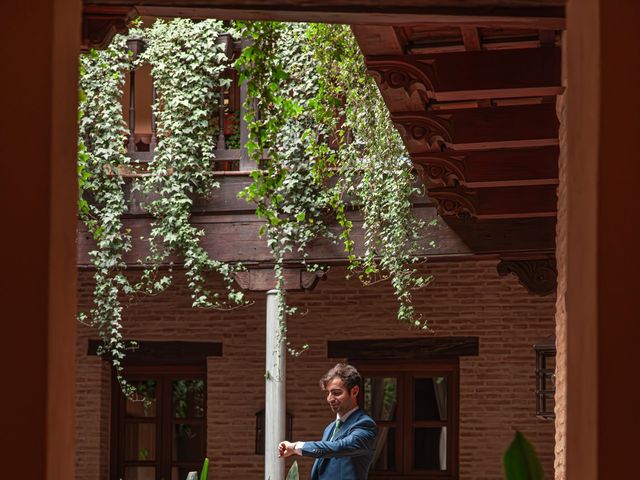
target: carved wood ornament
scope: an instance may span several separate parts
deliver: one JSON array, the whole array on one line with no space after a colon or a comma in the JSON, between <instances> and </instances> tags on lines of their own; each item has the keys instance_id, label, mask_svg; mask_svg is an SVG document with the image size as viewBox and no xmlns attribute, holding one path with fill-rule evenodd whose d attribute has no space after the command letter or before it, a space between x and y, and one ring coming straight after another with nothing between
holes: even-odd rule
<instances>
[{"instance_id":1,"label":"carved wood ornament","mask_svg":"<svg viewBox=\"0 0 640 480\"><path fill-rule=\"evenodd\" d=\"M443 217L452 216L464 220L470 220L477 217L477 201L475 197L475 193L467 190L461 187L453 188L433 188L428 190L428 196L438 202L438 213Z\"/></svg>"},{"instance_id":2,"label":"carved wood ornament","mask_svg":"<svg viewBox=\"0 0 640 480\"><path fill-rule=\"evenodd\" d=\"M434 89L429 77L434 75L432 61L414 61L409 58L397 57L371 57L366 61L369 71L383 93L387 90L401 90L405 97L406 104L417 110L424 109L433 95Z\"/></svg>"},{"instance_id":3,"label":"carved wood ornament","mask_svg":"<svg viewBox=\"0 0 640 480\"><path fill-rule=\"evenodd\" d=\"M557 272L555 258L545 258L543 259L503 260L497 266L497 270L500 276L505 276L511 273L515 275L523 286L531 293L543 296L551 294L555 292L557 284Z\"/></svg>"},{"instance_id":4,"label":"carved wood ornament","mask_svg":"<svg viewBox=\"0 0 640 480\"><path fill-rule=\"evenodd\" d=\"M452 144L452 136L450 132L450 124L448 120L448 115L423 115L402 114L400 115L392 115L392 120L398 129L408 149L411 154L439 151L443 151L447 144Z\"/></svg>"},{"instance_id":5,"label":"carved wood ornament","mask_svg":"<svg viewBox=\"0 0 640 480\"><path fill-rule=\"evenodd\" d=\"M464 155L447 154L446 152L442 154L429 153L417 154L412 156L416 169L425 183L428 189L440 187L455 187L466 182L465 174Z\"/></svg>"},{"instance_id":6,"label":"carved wood ornament","mask_svg":"<svg viewBox=\"0 0 640 480\"><path fill-rule=\"evenodd\" d=\"M82 40L81 47L82 51L87 51L92 48L97 49L102 49L106 48L116 34L126 32L130 23L138 14L136 9L130 6L85 5L83 11Z\"/></svg>"}]
</instances>

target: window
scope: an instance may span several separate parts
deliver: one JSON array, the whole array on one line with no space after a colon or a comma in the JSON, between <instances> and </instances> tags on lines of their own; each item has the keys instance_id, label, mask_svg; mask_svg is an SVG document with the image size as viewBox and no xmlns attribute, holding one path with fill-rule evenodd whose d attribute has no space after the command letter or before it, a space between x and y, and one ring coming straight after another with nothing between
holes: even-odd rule
<instances>
[{"instance_id":1,"label":"window","mask_svg":"<svg viewBox=\"0 0 640 480\"><path fill-rule=\"evenodd\" d=\"M111 476L112 480L184 480L189 471L199 471L206 453L206 392L205 371L203 367L178 366L174 367L142 366L125 368L125 376L138 392L133 399L125 398L115 380L113 386L113 406L112 465Z\"/></svg>"},{"instance_id":2,"label":"window","mask_svg":"<svg viewBox=\"0 0 640 480\"><path fill-rule=\"evenodd\" d=\"M536 396L536 416L541 419L547 420L551 420L555 419L555 399L556 355L555 336L551 336L536 344L534 348L536 355L536 388L535 392Z\"/></svg>"},{"instance_id":3,"label":"window","mask_svg":"<svg viewBox=\"0 0 640 480\"><path fill-rule=\"evenodd\" d=\"M458 448L458 359L453 361L408 363L392 363L378 364L368 363L356 364L365 382L359 400L365 411L376 420L378 427L378 436L376 440L376 450L370 474L371 478L396 478L451 479L457 478Z\"/></svg>"}]
</instances>

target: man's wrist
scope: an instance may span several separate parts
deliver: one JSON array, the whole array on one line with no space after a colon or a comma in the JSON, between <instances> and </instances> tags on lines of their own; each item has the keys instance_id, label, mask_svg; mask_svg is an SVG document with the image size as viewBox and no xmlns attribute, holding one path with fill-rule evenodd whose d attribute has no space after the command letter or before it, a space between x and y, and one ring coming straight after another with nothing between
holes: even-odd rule
<instances>
[{"instance_id":1,"label":"man's wrist","mask_svg":"<svg viewBox=\"0 0 640 480\"><path fill-rule=\"evenodd\" d=\"M301 442L299 441L294 443L294 450L297 455L302 455L302 450L304 447L304 442Z\"/></svg>"}]
</instances>

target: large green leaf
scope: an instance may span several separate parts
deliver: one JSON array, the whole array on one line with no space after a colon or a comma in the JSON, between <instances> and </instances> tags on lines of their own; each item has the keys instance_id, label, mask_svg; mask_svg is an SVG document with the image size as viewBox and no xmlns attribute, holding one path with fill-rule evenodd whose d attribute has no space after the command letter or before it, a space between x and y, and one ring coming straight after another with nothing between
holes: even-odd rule
<instances>
[{"instance_id":1,"label":"large green leaf","mask_svg":"<svg viewBox=\"0 0 640 480\"><path fill-rule=\"evenodd\" d=\"M208 474L209 459L207 458L205 458L203 464L200 476L200 480L207 480Z\"/></svg>"},{"instance_id":2,"label":"large green leaf","mask_svg":"<svg viewBox=\"0 0 640 480\"><path fill-rule=\"evenodd\" d=\"M297 461L294 461L287 475L286 480L299 480L299 473Z\"/></svg>"},{"instance_id":3,"label":"large green leaf","mask_svg":"<svg viewBox=\"0 0 640 480\"><path fill-rule=\"evenodd\" d=\"M543 470L532 445L526 439L518 430L513 440L505 452L503 459L506 480L542 480L544 477Z\"/></svg>"}]
</instances>

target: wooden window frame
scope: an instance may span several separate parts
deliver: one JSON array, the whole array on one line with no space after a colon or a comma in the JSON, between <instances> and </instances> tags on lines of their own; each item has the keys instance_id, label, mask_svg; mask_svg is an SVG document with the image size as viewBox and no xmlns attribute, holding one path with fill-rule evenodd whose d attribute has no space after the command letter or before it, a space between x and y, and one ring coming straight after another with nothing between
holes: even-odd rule
<instances>
[{"instance_id":1,"label":"wooden window frame","mask_svg":"<svg viewBox=\"0 0 640 480\"><path fill-rule=\"evenodd\" d=\"M396 472L370 472L369 477L373 480L423 479L456 480L459 474L459 384L459 362L457 357L414 362L398 361L353 361L362 377L385 376L398 378L398 402L395 421L376 421L379 426L396 426ZM447 406L448 419L444 421L413 421L413 378L444 376L448 377ZM447 471L437 471L417 470L413 468L413 429L423 427L440 427L447 426ZM359 404L363 406L364 394L363 388L359 395Z\"/></svg>"},{"instance_id":2,"label":"wooden window frame","mask_svg":"<svg viewBox=\"0 0 640 480\"><path fill-rule=\"evenodd\" d=\"M114 375L112 379L111 428L111 459L110 480L119 480L124 477L125 466L156 466L156 479L171 480L171 469L175 466L181 467L194 465L199 462L173 462L172 457L172 433L174 424L196 424L202 427L201 450L204 458L207 446L207 386L206 369L204 365L174 365L170 366L150 365L137 365L125 367L124 374L125 378L130 381L154 379L159 381L156 406L156 416L152 418L146 418L131 420L126 418L126 400ZM204 381L204 409L202 418L173 419L171 380L196 379ZM126 423L154 423L156 427L156 450L155 461L126 461L124 453L125 439L125 427Z\"/></svg>"}]
</instances>

